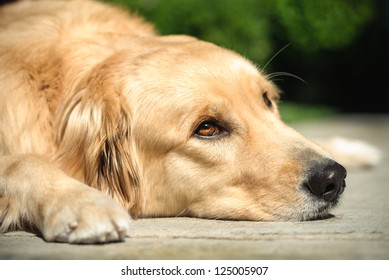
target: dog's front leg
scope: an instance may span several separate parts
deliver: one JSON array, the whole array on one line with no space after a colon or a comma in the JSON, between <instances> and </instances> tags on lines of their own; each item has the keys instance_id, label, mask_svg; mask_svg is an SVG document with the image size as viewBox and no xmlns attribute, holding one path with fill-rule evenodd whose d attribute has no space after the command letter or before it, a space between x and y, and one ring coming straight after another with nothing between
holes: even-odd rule
<instances>
[{"instance_id":1,"label":"dog's front leg","mask_svg":"<svg viewBox=\"0 0 389 280\"><path fill-rule=\"evenodd\" d=\"M119 241L124 239L129 230L130 218L129 214L112 199L106 195L70 177L41 157L33 155L0 156L0 233L20 227L24 224L29 224L40 231L45 240L52 241L75 243L97 243Z\"/></svg>"}]
</instances>

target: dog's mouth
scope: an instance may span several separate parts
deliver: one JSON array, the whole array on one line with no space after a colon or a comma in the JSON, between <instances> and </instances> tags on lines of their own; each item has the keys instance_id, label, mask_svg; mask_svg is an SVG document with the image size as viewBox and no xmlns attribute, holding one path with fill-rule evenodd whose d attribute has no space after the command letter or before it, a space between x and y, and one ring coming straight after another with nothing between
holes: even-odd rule
<instances>
[{"instance_id":1,"label":"dog's mouth","mask_svg":"<svg viewBox=\"0 0 389 280\"><path fill-rule=\"evenodd\" d=\"M341 195L344 191L344 186L342 188L334 199L330 201L328 201L314 197L310 194L309 195L311 201L307 203L307 206L303 207L302 211L297 211L296 213L298 217L298 220L303 221L324 220L335 216L329 212L338 205L341 197Z\"/></svg>"},{"instance_id":2,"label":"dog's mouth","mask_svg":"<svg viewBox=\"0 0 389 280\"><path fill-rule=\"evenodd\" d=\"M332 209L337 205L337 201L336 203L329 203L325 206L321 207L320 206L318 210L314 212L309 215L303 220L322 220L327 219L332 216L334 215L330 213L331 209Z\"/></svg>"},{"instance_id":3,"label":"dog's mouth","mask_svg":"<svg viewBox=\"0 0 389 280\"><path fill-rule=\"evenodd\" d=\"M346 186L345 180L343 180L341 186L340 185L334 195L332 187L326 192L324 192L319 196L312 194L312 192L304 186L302 189L303 194L305 198L303 203L296 209L290 211L290 216L287 216L285 220L296 221L307 221L322 220L329 219L335 216L330 211L338 205ZM328 197L331 197L331 200L328 200ZM330 196L326 193L329 192Z\"/></svg>"}]
</instances>

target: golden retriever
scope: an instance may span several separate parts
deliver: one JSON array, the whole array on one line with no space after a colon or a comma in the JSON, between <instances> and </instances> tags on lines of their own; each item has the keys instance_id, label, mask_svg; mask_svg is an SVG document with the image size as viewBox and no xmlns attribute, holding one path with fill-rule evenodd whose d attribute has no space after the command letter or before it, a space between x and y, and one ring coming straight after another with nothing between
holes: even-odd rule
<instances>
[{"instance_id":1,"label":"golden retriever","mask_svg":"<svg viewBox=\"0 0 389 280\"><path fill-rule=\"evenodd\" d=\"M97 243L123 240L128 232L131 218L144 217L184 216L223 219L263 221L298 221L322 217L336 204L345 187L346 170L319 147L282 122L277 109L278 89L257 67L234 52L187 36L156 36L151 25L121 9L96 2L83 1L23 2L4 6L0 13L0 232L26 227L37 230L45 240L75 243Z\"/></svg>"}]
</instances>

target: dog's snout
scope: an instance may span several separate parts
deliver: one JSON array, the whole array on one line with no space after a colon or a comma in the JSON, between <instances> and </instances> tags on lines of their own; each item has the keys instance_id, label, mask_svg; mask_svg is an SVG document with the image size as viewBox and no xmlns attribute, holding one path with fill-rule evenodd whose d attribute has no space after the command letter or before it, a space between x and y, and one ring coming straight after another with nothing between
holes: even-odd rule
<instances>
[{"instance_id":1,"label":"dog's snout","mask_svg":"<svg viewBox=\"0 0 389 280\"><path fill-rule=\"evenodd\" d=\"M345 180L347 173L346 169L341 165L334 161L331 161L324 164L320 164L315 166L310 171L310 175L307 180L305 184L309 191L317 197L325 200L329 202L335 201L344 190L345 186Z\"/></svg>"}]
</instances>

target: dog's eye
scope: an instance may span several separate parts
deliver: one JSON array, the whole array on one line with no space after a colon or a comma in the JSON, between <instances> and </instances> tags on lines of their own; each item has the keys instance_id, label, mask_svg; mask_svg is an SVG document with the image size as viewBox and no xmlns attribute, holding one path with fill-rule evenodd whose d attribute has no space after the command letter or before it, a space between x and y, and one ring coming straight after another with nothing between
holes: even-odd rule
<instances>
[{"instance_id":1,"label":"dog's eye","mask_svg":"<svg viewBox=\"0 0 389 280\"><path fill-rule=\"evenodd\" d=\"M267 107L271 109L273 104L272 105L272 101L269 99L268 94L267 92L264 92L262 96L263 98L263 100Z\"/></svg>"},{"instance_id":2,"label":"dog's eye","mask_svg":"<svg viewBox=\"0 0 389 280\"><path fill-rule=\"evenodd\" d=\"M204 121L195 129L194 134L196 137L203 138L216 138L223 135L227 134L227 130L225 129L220 125L213 121Z\"/></svg>"}]
</instances>

